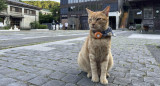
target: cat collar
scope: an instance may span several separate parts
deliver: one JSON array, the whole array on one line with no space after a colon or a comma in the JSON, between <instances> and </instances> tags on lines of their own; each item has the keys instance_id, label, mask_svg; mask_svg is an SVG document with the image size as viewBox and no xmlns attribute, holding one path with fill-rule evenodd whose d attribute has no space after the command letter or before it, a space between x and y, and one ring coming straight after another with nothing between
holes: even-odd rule
<instances>
[{"instance_id":1,"label":"cat collar","mask_svg":"<svg viewBox=\"0 0 160 86\"><path fill-rule=\"evenodd\" d=\"M102 38L103 35L103 37L112 36L113 35L112 28L110 27L108 27L108 29L104 31L100 32L93 32L95 33L95 37L98 39ZM110 31L112 35L109 35Z\"/></svg>"}]
</instances>

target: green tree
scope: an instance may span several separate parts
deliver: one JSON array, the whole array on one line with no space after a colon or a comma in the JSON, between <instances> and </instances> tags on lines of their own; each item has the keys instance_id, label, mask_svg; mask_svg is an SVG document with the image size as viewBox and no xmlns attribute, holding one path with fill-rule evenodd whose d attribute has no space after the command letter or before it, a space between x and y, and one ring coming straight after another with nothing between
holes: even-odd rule
<instances>
[{"instance_id":1,"label":"green tree","mask_svg":"<svg viewBox=\"0 0 160 86\"><path fill-rule=\"evenodd\" d=\"M7 0L0 0L0 11L2 11L7 8L6 1Z\"/></svg>"},{"instance_id":2,"label":"green tree","mask_svg":"<svg viewBox=\"0 0 160 86\"><path fill-rule=\"evenodd\" d=\"M44 9L52 9L53 6L58 5L61 3L53 1L47 0L49 1L42 1L44 0L40 1L42 0L39 0L35 1L21 1L27 4L33 5Z\"/></svg>"},{"instance_id":3,"label":"green tree","mask_svg":"<svg viewBox=\"0 0 160 86\"><path fill-rule=\"evenodd\" d=\"M52 13L52 15L44 15L40 14L40 23L49 23L53 21L54 19L56 23L57 21L60 22L60 3L58 2L48 0L50 1L46 1L42 0L43 1L39 0L37 1L21 1L27 4L33 5L44 9L49 9ZM49 18L51 19L48 19Z\"/></svg>"},{"instance_id":4,"label":"green tree","mask_svg":"<svg viewBox=\"0 0 160 86\"><path fill-rule=\"evenodd\" d=\"M40 24L45 23L52 23L53 19L53 15L47 14L49 15L43 15L40 11L39 16L39 20Z\"/></svg>"},{"instance_id":5,"label":"green tree","mask_svg":"<svg viewBox=\"0 0 160 86\"><path fill-rule=\"evenodd\" d=\"M60 22L60 8L59 4L54 6L53 6L51 10L53 17L53 18L56 22Z\"/></svg>"}]
</instances>

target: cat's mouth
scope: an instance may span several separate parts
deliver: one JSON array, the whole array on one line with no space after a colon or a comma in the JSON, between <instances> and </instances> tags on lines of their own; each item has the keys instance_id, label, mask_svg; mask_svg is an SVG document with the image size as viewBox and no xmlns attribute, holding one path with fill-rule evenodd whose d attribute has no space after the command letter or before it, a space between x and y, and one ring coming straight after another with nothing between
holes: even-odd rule
<instances>
[{"instance_id":1,"label":"cat's mouth","mask_svg":"<svg viewBox=\"0 0 160 86\"><path fill-rule=\"evenodd\" d=\"M93 29L92 27L92 30L91 28L92 32L102 32L102 30L98 29Z\"/></svg>"}]
</instances>

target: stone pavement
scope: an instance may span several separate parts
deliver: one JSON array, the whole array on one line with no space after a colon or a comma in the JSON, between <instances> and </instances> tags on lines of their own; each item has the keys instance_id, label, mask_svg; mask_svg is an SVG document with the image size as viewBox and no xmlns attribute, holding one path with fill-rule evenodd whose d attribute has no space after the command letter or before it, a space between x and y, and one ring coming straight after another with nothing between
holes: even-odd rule
<instances>
[{"instance_id":1,"label":"stone pavement","mask_svg":"<svg viewBox=\"0 0 160 86\"><path fill-rule=\"evenodd\" d=\"M103 85L99 83L95 83L91 82L91 79L86 78L86 73L82 72L81 71L78 67L77 62L77 56L85 39L85 37L81 37L79 38L69 39L47 43L29 46L26 46L8 49L4 50L0 50L0 86L103 86L105 85ZM111 76L112 77L108 78L109 84L105 86L107 86L160 86L160 66L147 48L146 45L160 45L160 40L154 39L148 39L129 37L132 33L127 31L125 32L119 33L117 37L112 37L112 50L114 61L114 66L110 72L109 72Z\"/></svg>"}]
</instances>

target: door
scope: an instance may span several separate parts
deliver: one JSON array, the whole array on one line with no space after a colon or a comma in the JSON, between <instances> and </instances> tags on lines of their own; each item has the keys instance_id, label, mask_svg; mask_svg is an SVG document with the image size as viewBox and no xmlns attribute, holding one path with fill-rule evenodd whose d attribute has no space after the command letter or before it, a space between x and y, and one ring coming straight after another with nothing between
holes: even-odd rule
<instances>
[{"instance_id":1,"label":"door","mask_svg":"<svg viewBox=\"0 0 160 86\"><path fill-rule=\"evenodd\" d=\"M158 7L154 7L154 24L155 30L160 30L160 6L156 6Z\"/></svg>"},{"instance_id":2,"label":"door","mask_svg":"<svg viewBox=\"0 0 160 86\"><path fill-rule=\"evenodd\" d=\"M11 18L11 26L13 29L15 24L17 28L20 29L20 23L21 19L19 18Z\"/></svg>"},{"instance_id":3,"label":"door","mask_svg":"<svg viewBox=\"0 0 160 86\"><path fill-rule=\"evenodd\" d=\"M116 17L111 17L113 16L109 17L109 26L114 30L116 30Z\"/></svg>"},{"instance_id":4,"label":"door","mask_svg":"<svg viewBox=\"0 0 160 86\"><path fill-rule=\"evenodd\" d=\"M88 17L82 17L80 18L81 30L88 30L89 28L88 21Z\"/></svg>"}]
</instances>

